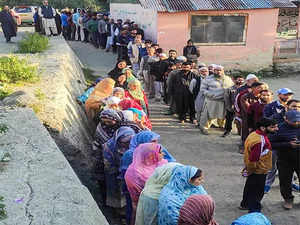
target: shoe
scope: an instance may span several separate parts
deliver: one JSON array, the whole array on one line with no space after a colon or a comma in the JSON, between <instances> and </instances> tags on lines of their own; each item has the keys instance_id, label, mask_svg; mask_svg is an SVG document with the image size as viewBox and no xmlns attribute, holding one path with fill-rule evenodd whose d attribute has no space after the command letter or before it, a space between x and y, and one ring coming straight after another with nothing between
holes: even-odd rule
<instances>
[{"instance_id":1,"label":"shoe","mask_svg":"<svg viewBox=\"0 0 300 225\"><path fill-rule=\"evenodd\" d=\"M209 134L208 130L200 126L199 128L201 133L204 135L209 135Z\"/></svg>"},{"instance_id":2,"label":"shoe","mask_svg":"<svg viewBox=\"0 0 300 225\"><path fill-rule=\"evenodd\" d=\"M223 135L220 137L224 137L224 138L230 135L232 133L229 131L225 131Z\"/></svg>"},{"instance_id":3,"label":"shoe","mask_svg":"<svg viewBox=\"0 0 300 225\"><path fill-rule=\"evenodd\" d=\"M264 192L265 194L269 193L269 192L271 188L271 186L267 185L266 184L264 188Z\"/></svg>"},{"instance_id":4,"label":"shoe","mask_svg":"<svg viewBox=\"0 0 300 225\"><path fill-rule=\"evenodd\" d=\"M249 208L244 206L241 206L241 205L237 208L244 211L245 210L249 210Z\"/></svg>"},{"instance_id":5,"label":"shoe","mask_svg":"<svg viewBox=\"0 0 300 225\"><path fill-rule=\"evenodd\" d=\"M168 113L164 113L164 115L173 115L173 113L171 112L166 112Z\"/></svg>"},{"instance_id":6,"label":"shoe","mask_svg":"<svg viewBox=\"0 0 300 225\"><path fill-rule=\"evenodd\" d=\"M296 184L293 183L292 186L292 190L298 192L300 191L300 186Z\"/></svg>"},{"instance_id":7,"label":"shoe","mask_svg":"<svg viewBox=\"0 0 300 225\"><path fill-rule=\"evenodd\" d=\"M185 122L185 120L182 120L178 123L184 124Z\"/></svg>"},{"instance_id":8,"label":"shoe","mask_svg":"<svg viewBox=\"0 0 300 225\"><path fill-rule=\"evenodd\" d=\"M293 208L293 201L291 200L285 200L283 204L282 205L283 208L287 210L289 210Z\"/></svg>"},{"instance_id":9,"label":"shoe","mask_svg":"<svg viewBox=\"0 0 300 225\"><path fill-rule=\"evenodd\" d=\"M160 99L159 98L155 98L155 102L160 102Z\"/></svg>"}]
</instances>

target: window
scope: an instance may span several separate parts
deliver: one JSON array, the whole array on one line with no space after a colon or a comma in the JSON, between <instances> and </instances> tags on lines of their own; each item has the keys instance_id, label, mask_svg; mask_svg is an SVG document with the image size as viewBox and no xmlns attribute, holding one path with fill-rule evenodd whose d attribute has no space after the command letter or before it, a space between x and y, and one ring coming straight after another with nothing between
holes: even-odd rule
<instances>
[{"instance_id":1,"label":"window","mask_svg":"<svg viewBox=\"0 0 300 225\"><path fill-rule=\"evenodd\" d=\"M246 36L246 27L247 15L223 15L219 16L197 15L192 15L191 20L191 38L195 43L200 44L218 44L222 45L227 44L245 44Z\"/></svg>"},{"instance_id":2,"label":"window","mask_svg":"<svg viewBox=\"0 0 300 225\"><path fill-rule=\"evenodd\" d=\"M15 12L18 13L31 13L32 11L33 10L29 7L15 7Z\"/></svg>"}]
</instances>

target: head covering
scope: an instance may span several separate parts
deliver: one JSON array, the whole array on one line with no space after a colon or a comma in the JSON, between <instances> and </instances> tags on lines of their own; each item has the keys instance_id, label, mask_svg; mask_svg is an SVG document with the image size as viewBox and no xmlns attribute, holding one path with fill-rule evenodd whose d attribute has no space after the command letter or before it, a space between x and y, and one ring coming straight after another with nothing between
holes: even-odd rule
<instances>
[{"instance_id":1,"label":"head covering","mask_svg":"<svg viewBox=\"0 0 300 225\"><path fill-rule=\"evenodd\" d=\"M103 154L105 162L106 167L108 166L115 169L116 172L119 172L120 161L123 154L127 149L131 139L135 134L135 132L132 128L128 127L120 127L114 134L113 136L104 146ZM126 143L128 143L127 145L126 147Z\"/></svg>"},{"instance_id":2,"label":"head covering","mask_svg":"<svg viewBox=\"0 0 300 225\"><path fill-rule=\"evenodd\" d=\"M144 94L142 90L140 81L139 81L136 79L132 80L131 80L128 82L128 91L133 98L138 100L144 102ZM129 89L130 85L135 85L137 86L136 90L131 90L130 87Z\"/></svg>"},{"instance_id":3,"label":"head covering","mask_svg":"<svg viewBox=\"0 0 300 225\"><path fill-rule=\"evenodd\" d=\"M115 104L118 105L121 100L120 98L113 96L111 96L106 99L106 103L107 105L111 105Z\"/></svg>"},{"instance_id":4,"label":"head covering","mask_svg":"<svg viewBox=\"0 0 300 225\"><path fill-rule=\"evenodd\" d=\"M127 110L123 110L122 113L125 119L129 121L134 121L134 115L132 111Z\"/></svg>"},{"instance_id":5,"label":"head covering","mask_svg":"<svg viewBox=\"0 0 300 225\"><path fill-rule=\"evenodd\" d=\"M127 62L124 60L118 60L115 66L115 68L108 73L108 76L116 81L117 81L120 76L122 75L122 71L123 69L118 68L118 64L121 62Z\"/></svg>"},{"instance_id":6,"label":"head covering","mask_svg":"<svg viewBox=\"0 0 300 225\"><path fill-rule=\"evenodd\" d=\"M213 218L215 207L215 205L213 199L208 195L192 195L185 201L183 206L181 207L180 212L178 223L178 225L187 225L185 224L194 225L217 225L217 224Z\"/></svg>"},{"instance_id":7,"label":"head covering","mask_svg":"<svg viewBox=\"0 0 300 225\"><path fill-rule=\"evenodd\" d=\"M206 64L204 63L199 62L198 65L199 68L206 67Z\"/></svg>"},{"instance_id":8,"label":"head covering","mask_svg":"<svg viewBox=\"0 0 300 225\"><path fill-rule=\"evenodd\" d=\"M120 92L123 94L123 98L125 94L125 90L123 88L119 87L115 87L113 90L113 96L116 92Z\"/></svg>"},{"instance_id":9,"label":"head covering","mask_svg":"<svg viewBox=\"0 0 300 225\"><path fill-rule=\"evenodd\" d=\"M191 178L195 175L198 169L192 166L176 166L173 171L172 177L169 182L162 190L159 199L159 224L177 224L179 216L179 211L186 199L195 194L208 194L202 186L195 186L190 183Z\"/></svg>"},{"instance_id":10,"label":"head covering","mask_svg":"<svg viewBox=\"0 0 300 225\"><path fill-rule=\"evenodd\" d=\"M91 120L95 116L99 110L101 102L101 101L110 96L111 96L115 82L113 79L109 78L105 78L96 85L93 91L89 96L85 104L85 107L87 114Z\"/></svg>"},{"instance_id":11,"label":"head covering","mask_svg":"<svg viewBox=\"0 0 300 225\"><path fill-rule=\"evenodd\" d=\"M199 68L199 71L205 71L203 70L207 71L208 69L208 68L204 66L204 67Z\"/></svg>"},{"instance_id":12,"label":"head covering","mask_svg":"<svg viewBox=\"0 0 300 225\"><path fill-rule=\"evenodd\" d=\"M252 74L249 74L248 76L247 74L246 81L253 79L258 79L256 75Z\"/></svg>"},{"instance_id":13,"label":"head covering","mask_svg":"<svg viewBox=\"0 0 300 225\"><path fill-rule=\"evenodd\" d=\"M254 213L250 213L242 216L233 222L231 225L271 225L271 223L266 216L265 217L262 213L258 213L256 212Z\"/></svg>"},{"instance_id":14,"label":"head covering","mask_svg":"<svg viewBox=\"0 0 300 225\"><path fill-rule=\"evenodd\" d=\"M129 68L125 68L122 70L122 74L125 74L127 72L125 71L130 71L130 74L125 76L127 76L126 79L127 83L128 82L132 80L136 79L132 72L133 71Z\"/></svg>"},{"instance_id":15,"label":"head covering","mask_svg":"<svg viewBox=\"0 0 300 225\"><path fill-rule=\"evenodd\" d=\"M126 110L130 108L135 108L139 110L143 110L144 109L133 100L131 99L123 99L119 104L120 107L124 110Z\"/></svg>"},{"instance_id":16,"label":"head covering","mask_svg":"<svg viewBox=\"0 0 300 225\"><path fill-rule=\"evenodd\" d=\"M120 170L124 172L124 173L132 162L133 158L133 154L136 149L140 144L154 142L152 141L156 141L158 142L160 138L160 135L154 132L148 131L142 131L134 136L131 140L129 147L129 148L124 154L121 161L121 165ZM174 162L176 161L174 157L164 148L163 147L164 158L168 160L170 162Z\"/></svg>"},{"instance_id":17,"label":"head covering","mask_svg":"<svg viewBox=\"0 0 300 225\"><path fill-rule=\"evenodd\" d=\"M156 168L154 173L147 181L144 188L143 193L145 196L158 200L159 198L160 193L162 189L169 181L171 177L174 167L182 164L172 162L170 163L169 163L160 167Z\"/></svg>"},{"instance_id":18,"label":"head covering","mask_svg":"<svg viewBox=\"0 0 300 225\"><path fill-rule=\"evenodd\" d=\"M223 66L219 65L215 65L214 69L218 69L223 70L225 68Z\"/></svg>"},{"instance_id":19,"label":"head covering","mask_svg":"<svg viewBox=\"0 0 300 225\"><path fill-rule=\"evenodd\" d=\"M277 92L278 96L280 94L286 95L287 94L294 94L292 90L288 88L282 88L278 90Z\"/></svg>"},{"instance_id":20,"label":"head covering","mask_svg":"<svg viewBox=\"0 0 300 225\"><path fill-rule=\"evenodd\" d=\"M184 56L179 56L175 59L177 59L177 61L182 63L187 61L187 58Z\"/></svg>"},{"instance_id":21,"label":"head covering","mask_svg":"<svg viewBox=\"0 0 300 225\"><path fill-rule=\"evenodd\" d=\"M300 122L300 112L296 110L289 110L285 115L287 120L290 122Z\"/></svg>"},{"instance_id":22,"label":"head covering","mask_svg":"<svg viewBox=\"0 0 300 225\"><path fill-rule=\"evenodd\" d=\"M133 205L137 206L138 199L140 194L144 187L145 183L149 177L153 174L154 170L158 167L168 163L168 161L164 159L160 159L160 153L161 145L154 143L146 143L140 145L134 152L133 157L133 161L127 170L125 175L125 179L127 186L128 190L130 194Z\"/></svg>"},{"instance_id":23,"label":"head covering","mask_svg":"<svg viewBox=\"0 0 300 225\"><path fill-rule=\"evenodd\" d=\"M123 119L123 117L120 112L118 112L112 109L106 109L108 110L103 110L100 115L100 120L95 133L95 141L99 142L97 143L99 144L103 144L107 142L114 134L117 129L121 126L120 124ZM108 126L104 123L101 120L104 119L109 119L117 122L116 123L116 124L112 126Z\"/></svg>"}]
</instances>

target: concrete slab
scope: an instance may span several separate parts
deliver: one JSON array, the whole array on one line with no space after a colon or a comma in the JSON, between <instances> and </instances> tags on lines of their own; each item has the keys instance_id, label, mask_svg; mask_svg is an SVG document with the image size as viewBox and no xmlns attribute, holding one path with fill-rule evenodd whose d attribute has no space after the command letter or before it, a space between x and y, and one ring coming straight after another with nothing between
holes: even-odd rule
<instances>
[{"instance_id":1,"label":"concrete slab","mask_svg":"<svg viewBox=\"0 0 300 225\"><path fill-rule=\"evenodd\" d=\"M15 110L7 110L3 108L0 111L0 124L5 124L8 128L7 132L0 134L0 151L9 152L12 160L4 164L0 163L0 195L4 197L8 215L8 218L0 222L1 225L48 225L52 224L59 225L109 225L86 187L82 185L80 181L59 149L49 134L35 115L32 110L19 108Z\"/></svg>"}]
</instances>

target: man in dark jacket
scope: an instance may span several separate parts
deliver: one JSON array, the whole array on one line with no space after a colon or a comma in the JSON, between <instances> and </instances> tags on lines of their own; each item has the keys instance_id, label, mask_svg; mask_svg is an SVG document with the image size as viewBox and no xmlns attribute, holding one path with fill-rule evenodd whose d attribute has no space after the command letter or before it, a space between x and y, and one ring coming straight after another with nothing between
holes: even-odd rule
<instances>
[{"instance_id":1,"label":"man in dark jacket","mask_svg":"<svg viewBox=\"0 0 300 225\"><path fill-rule=\"evenodd\" d=\"M17 26L12 16L9 11L9 7L8 6L4 6L3 10L0 13L0 21L3 32L6 39L6 42L10 42L11 41L11 37L16 37L17 35Z\"/></svg>"},{"instance_id":2,"label":"man in dark jacket","mask_svg":"<svg viewBox=\"0 0 300 225\"><path fill-rule=\"evenodd\" d=\"M285 118L285 122L280 125L279 130L275 135L270 136L270 140L273 148L275 148L278 152L278 166L279 172L280 190L281 194L284 199L283 207L288 210L293 208L293 201L294 197L292 194L292 182L293 174L295 171L299 179L300 175L300 116L300 112L295 110L291 110L286 113Z\"/></svg>"},{"instance_id":3,"label":"man in dark jacket","mask_svg":"<svg viewBox=\"0 0 300 225\"><path fill-rule=\"evenodd\" d=\"M189 62L183 62L181 70L177 72L179 73L174 74L174 78L171 80L169 89L170 91L170 95L172 95L173 96L176 103L176 110L179 116L180 123L184 123L186 119L186 113L188 113L189 111L190 117L190 121L193 123L195 120L195 109L193 96L189 89L190 83L196 76L195 74L191 72L191 63Z\"/></svg>"}]
</instances>

